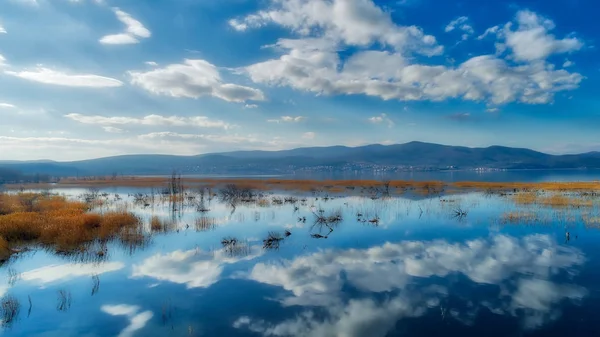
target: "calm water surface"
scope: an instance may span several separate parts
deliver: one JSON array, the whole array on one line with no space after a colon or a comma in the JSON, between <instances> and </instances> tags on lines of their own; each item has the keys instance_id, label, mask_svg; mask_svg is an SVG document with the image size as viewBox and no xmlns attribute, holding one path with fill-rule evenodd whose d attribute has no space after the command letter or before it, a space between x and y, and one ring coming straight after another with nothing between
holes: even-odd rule
<instances>
[{"instance_id":1,"label":"calm water surface","mask_svg":"<svg viewBox=\"0 0 600 337\"><path fill-rule=\"evenodd\" d=\"M4 336L419 336L599 336L600 283L599 232L582 220L598 217L598 201L589 209L557 209L517 206L509 198L475 193L456 196L377 199L356 196L331 199L310 195L305 202L235 206L206 198L204 206L211 210L203 214L197 211L198 199L173 212L168 204L158 202L134 206L132 194L145 191L110 187L107 199L113 200L116 192L147 222L154 215L173 222L170 233L154 234L148 247L132 250L113 243L104 261L76 260L40 251L24 254L0 268L0 294L14 296L20 303L18 317L1 329ZM543 220L541 224L505 223L503 216L512 211L528 212ZM328 226L313 223L320 208L325 215L341 210L343 221ZM269 234L283 238L278 244L263 247ZM75 197L86 190L55 190ZM225 246L220 242L225 238L237 238L237 244ZM469 211L466 216L456 217L454 211L458 208ZM287 196L271 195L266 200L283 198ZM363 222L377 218L379 223Z\"/></svg>"}]
</instances>

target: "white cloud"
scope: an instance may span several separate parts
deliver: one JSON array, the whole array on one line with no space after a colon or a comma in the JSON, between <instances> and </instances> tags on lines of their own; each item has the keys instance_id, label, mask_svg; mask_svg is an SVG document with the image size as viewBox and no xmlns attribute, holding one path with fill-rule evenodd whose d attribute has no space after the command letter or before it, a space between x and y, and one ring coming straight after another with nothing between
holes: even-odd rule
<instances>
[{"instance_id":1,"label":"white cloud","mask_svg":"<svg viewBox=\"0 0 600 337\"><path fill-rule=\"evenodd\" d=\"M503 28L498 26L488 29L480 38L494 34L503 40L497 42L498 55L478 55L454 67L416 63L412 53L430 55L441 52L434 37L427 36L417 27L400 27L393 23L389 15L369 0L343 1L292 0L288 1L272 0L273 5L267 10L260 11L243 19L235 19L235 25L246 24L244 29L275 23L299 34L299 39L279 39L272 47L281 53L280 57L253 64L241 69L256 83L288 87L321 95L354 95L358 94L405 101L422 100L439 101L454 99L491 103L496 105L518 102L529 104L544 104L552 102L556 92L578 89L583 76L560 69L545 61L546 56L554 53L578 50L582 45L575 37L558 40L548 33L550 26L546 20L527 10L517 13L518 30L513 32L510 23ZM450 31L457 30L470 36L473 30L465 16L455 20L446 28ZM341 53L352 46L392 46L392 50L363 50ZM508 48L513 54L511 61L499 56ZM528 35L534 38L530 52L527 43L522 43ZM512 59L531 61L515 65Z\"/></svg>"},{"instance_id":2,"label":"white cloud","mask_svg":"<svg viewBox=\"0 0 600 337\"><path fill-rule=\"evenodd\" d=\"M103 130L109 133L124 133L125 131L125 130L118 128L110 126L105 126L104 125Z\"/></svg>"},{"instance_id":3,"label":"white cloud","mask_svg":"<svg viewBox=\"0 0 600 337\"><path fill-rule=\"evenodd\" d=\"M87 276L91 276L96 274L100 274L117 271L122 269L126 266L120 262L109 262L100 264L90 263L84 263L80 264L76 263L72 263L59 265L50 265L46 266L22 273L20 278L25 281L31 281L38 282L45 285L45 284L62 280L67 280L78 277Z\"/></svg>"},{"instance_id":4,"label":"white cloud","mask_svg":"<svg viewBox=\"0 0 600 337\"><path fill-rule=\"evenodd\" d=\"M105 44L121 45L126 44L134 44L139 43L139 40L138 40L133 36L129 34L123 33L119 34L106 35L99 40L100 43Z\"/></svg>"},{"instance_id":5,"label":"white cloud","mask_svg":"<svg viewBox=\"0 0 600 337\"><path fill-rule=\"evenodd\" d=\"M149 61L145 62L145 64L150 66L154 67L158 66L158 63L153 61Z\"/></svg>"},{"instance_id":6,"label":"white cloud","mask_svg":"<svg viewBox=\"0 0 600 337\"><path fill-rule=\"evenodd\" d=\"M271 119L267 120L267 122L276 123L283 123L281 122L288 123L295 123L300 122L306 119L306 117L302 116L283 116L277 119Z\"/></svg>"},{"instance_id":7,"label":"white cloud","mask_svg":"<svg viewBox=\"0 0 600 337\"><path fill-rule=\"evenodd\" d=\"M465 40L471 35L475 32L474 31L472 27L469 23L469 21L468 17L462 16L461 16L450 22L445 28L445 32L450 32L456 30L462 31L463 32L462 39Z\"/></svg>"},{"instance_id":8,"label":"white cloud","mask_svg":"<svg viewBox=\"0 0 600 337\"><path fill-rule=\"evenodd\" d=\"M557 304L564 300L578 301L587 294L586 289L573 285L561 285L545 280L554 275L584 264L584 257L578 249L559 245L548 235L532 235L519 239L503 235L495 235L488 239L476 239L463 244L451 243L444 240L389 243L367 249L327 250L276 264L257 263L248 277L252 280L283 288L288 292L278 300L284 306L322 307L318 310L308 309L287 320L277 323L270 323L244 316L234 322L234 328L244 328L268 336L330 336L334 335L353 336L385 336L401 318L421 316L431 309L439 307L441 300L452 290L436 284L436 280L451 274L462 274L474 283L461 283L461 287L475 286L479 283L494 285L504 290L496 301L458 305L461 311L470 306L476 310L486 307L494 312L520 317L527 329L545 324L561 316ZM344 290L347 286L368 296L348 301ZM461 321L469 314L453 310L453 317ZM518 285L512 291L515 277ZM373 297L373 293L387 294Z\"/></svg>"},{"instance_id":9,"label":"white cloud","mask_svg":"<svg viewBox=\"0 0 600 337\"><path fill-rule=\"evenodd\" d=\"M316 137L316 133L314 132L306 132L302 134L302 139L312 140L313 139Z\"/></svg>"},{"instance_id":10,"label":"white cloud","mask_svg":"<svg viewBox=\"0 0 600 337\"><path fill-rule=\"evenodd\" d=\"M104 44L132 44L139 43L139 40L136 38L149 38L151 35L151 33L142 23L135 19L129 14L123 11L118 8L112 8L118 20L122 22L126 27L125 32L116 34L107 35L101 38L99 41Z\"/></svg>"},{"instance_id":11,"label":"white cloud","mask_svg":"<svg viewBox=\"0 0 600 337\"><path fill-rule=\"evenodd\" d=\"M355 53L343 63L337 53L321 41L280 40L278 46L288 49L288 52L279 58L247 66L246 71L254 82L282 86L289 86L295 89L323 94L361 94L379 97L385 100L394 99L406 101L421 100L441 101L452 98L459 98L470 101L486 101L497 105L515 102L534 104L548 103L552 101L555 92L576 89L583 78L580 74L555 69L552 65L541 62L516 66L512 66L502 59L490 55L476 56L453 68L438 66L411 64L401 55L384 51L363 51Z\"/></svg>"},{"instance_id":12,"label":"white cloud","mask_svg":"<svg viewBox=\"0 0 600 337\"><path fill-rule=\"evenodd\" d=\"M389 118L386 113L382 113L381 115L368 118L369 122L376 124L385 123L391 128L392 127L395 125L394 121Z\"/></svg>"},{"instance_id":13,"label":"white cloud","mask_svg":"<svg viewBox=\"0 0 600 337\"><path fill-rule=\"evenodd\" d=\"M565 68L570 67L574 65L574 62L571 61L567 59L563 64L563 68Z\"/></svg>"},{"instance_id":14,"label":"white cloud","mask_svg":"<svg viewBox=\"0 0 600 337\"><path fill-rule=\"evenodd\" d=\"M0 102L0 109L10 109L15 108L15 105L7 103L4 103Z\"/></svg>"},{"instance_id":15,"label":"white cloud","mask_svg":"<svg viewBox=\"0 0 600 337\"><path fill-rule=\"evenodd\" d=\"M211 252L193 250L185 251L178 250L167 254L157 254L144 260L139 264L133 265L132 277L136 278L143 277L149 277L157 280L170 282L180 284L184 284L189 288L206 288L220 280L224 265L229 264L233 264L245 260L250 260L262 255L263 251L260 246L249 246L248 256L233 256L224 249Z\"/></svg>"},{"instance_id":16,"label":"white cloud","mask_svg":"<svg viewBox=\"0 0 600 337\"><path fill-rule=\"evenodd\" d=\"M0 68L1 68L7 65L6 62L6 61L5 57L1 54L0 55Z\"/></svg>"},{"instance_id":17,"label":"white cloud","mask_svg":"<svg viewBox=\"0 0 600 337\"><path fill-rule=\"evenodd\" d=\"M386 12L369 0L357 0L353 1L339 0L328 1L316 0L271 0L272 5L269 10L260 11L240 19L229 20L230 25L236 29L242 31L247 29L260 27L271 22L285 27L304 36L308 36L317 31L321 32L322 37L349 45L362 46L369 46L377 42L384 45L388 45L398 50L409 50L426 55L433 55L440 54L444 49L437 44L435 37L424 34L422 30L415 26L399 26L392 21L390 13Z\"/></svg>"},{"instance_id":18,"label":"white cloud","mask_svg":"<svg viewBox=\"0 0 600 337\"><path fill-rule=\"evenodd\" d=\"M537 61L547 59L550 55L555 54L568 53L580 50L584 45L582 41L575 37L566 37L562 39L558 39L550 32L556 27L553 21L529 10L522 10L516 13L515 21L517 25L517 29L513 30L513 22L506 23L503 28L497 26L487 29L485 33L477 38L482 39L488 35L495 34L498 38L503 40L503 45L512 50L512 57L518 61Z\"/></svg>"},{"instance_id":19,"label":"white cloud","mask_svg":"<svg viewBox=\"0 0 600 337\"><path fill-rule=\"evenodd\" d=\"M223 83L219 71L215 66L204 60L196 60L186 59L183 64L172 64L162 68L144 72L129 72L132 78L131 83L137 85L154 94L161 94L176 97L198 98L202 96L211 96L232 102L243 102L248 100L261 101L265 99L264 95L261 90L235 84L227 83Z\"/></svg>"},{"instance_id":20,"label":"white cloud","mask_svg":"<svg viewBox=\"0 0 600 337\"><path fill-rule=\"evenodd\" d=\"M146 311L139 313L141 307L122 304L117 305L103 305L101 308L102 311L110 315L115 316L126 316L130 322L128 326L119 333L118 337L131 337L137 331L143 329L153 316L153 313L150 311Z\"/></svg>"},{"instance_id":21,"label":"white cloud","mask_svg":"<svg viewBox=\"0 0 600 337\"><path fill-rule=\"evenodd\" d=\"M244 108L247 109L255 109L259 107L258 105L254 104L245 104Z\"/></svg>"},{"instance_id":22,"label":"white cloud","mask_svg":"<svg viewBox=\"0 0 600 337\"><path fill-rule=\"evenodd\" d=\"M70 74L42 67L39 67L34 70L28 70L16 72L14 71L5 71L6 74L28 80L46 84L65 86L76 87L101 88L108 87L119 87L123 85L123 83L116 79L97 75L87 74Z\"/></svg>"},{"instance_id":23,"label":"white cloud","mask_svg":"<svg viewBox=\"0 0 600 337\"><path fill-rule=\"evenodd\" d=\"M91 124L107 126L122 125L129 125L162 126L193 126L207 128L222 128L226 130L234 126L232 125L220 120L212 120L205 116L184 117L174 116L149 115L141 118L131 117L115 117L93 116L88 116L75 113L65 115L65 117L84 124Z\"/></svg>"},{"instance_id":24,"label":"white cloud","mask_svg":"<svg viewBox=\"0 0 600 337\"><path fill-rule=\"evenodd\" d=\"M0 26L0 34L6 34L7 32L3 26L2 25L1 23Z\"/></svg>"},{"instance_id":25,"label":"white cloud","mask_svg":"<svg viewBox=\"0 0 600 337\"><path fill-rule=\"evenodd\" d=\"M482 40L483 39L489 35L496 35L500 28L499 26L494 26L487 29L486 30L483 34L478 36L477 38L478 40Z\"/></svg>"}]
</instances>

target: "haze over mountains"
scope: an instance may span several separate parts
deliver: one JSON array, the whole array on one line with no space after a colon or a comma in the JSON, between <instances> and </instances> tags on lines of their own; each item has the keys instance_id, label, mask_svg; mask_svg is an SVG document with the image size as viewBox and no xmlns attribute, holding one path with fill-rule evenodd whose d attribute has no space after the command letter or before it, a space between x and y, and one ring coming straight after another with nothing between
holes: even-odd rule
<instances>
[{"instance_id":1,"label":"haze over mountains","mask_svg":"<svg viewBox=\"0 0 600 337\"><path fill-rule=\"evenodd\" d=\"M55 162L43 160L27 162L0 161L0 167L20 171L25 174L47 174L55 176L80 176L117 174L122 175L171 174L174 170L183 174L283 174L312 171L372 170L376 169L390 171L417 170L474 169L478 168L495 169L557 169L580 168L600 168L600 152L594 152L570 155L551 155L527 149L496 146L484 148L473 148L417 142L410 142L405 144L387 145L371 145L356 147L337 146L304 148L278 151L241 151L190 156L154 155L128 155L69 162Z\"/></svg>"}]
</instances>

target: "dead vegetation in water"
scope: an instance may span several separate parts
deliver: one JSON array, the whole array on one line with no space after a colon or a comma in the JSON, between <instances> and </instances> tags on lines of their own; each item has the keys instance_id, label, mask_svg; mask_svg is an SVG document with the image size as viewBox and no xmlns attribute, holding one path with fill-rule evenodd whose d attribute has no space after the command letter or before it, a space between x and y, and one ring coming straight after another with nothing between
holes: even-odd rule
<instances>
[{"instance_id":1,"label":"dead vegetation in water","mask_svg":"<svg viewBox=\"0 0 600 337\"><path fill-rule=\"evenodd\" d=\"M17 247L32 244L40 244L45 247L50 247L60 253L67 253L85 250L87 245L97 240L105 241L115 239L127 241L132 230L138 227L140 223L138 218L125 210L112 211L101 214L89 212L91 206L87 203L68 200L64 197L32 193L20 193L18 194L0 194L0 258L5 260L18 251Z\"/></svg>"},{"instance_id":2,"label":"dead vegetation in water","mask_svg":"<svg viewBox=\"0 0 600 337\"><path fill-rule=\"evenodd\" d=\"M532 224L538 224L542 223L542 220L538 214L539 213L528 211L513 211L509 212L503 213L500 219L500 224L510 224L514 225L527 224L531 225Z\"/></svg>"},{"instance_id":3,"label":"dead vegetation in water","mask_svg":"<svg viewBox=\"0 0 600 337\"><path fill-rule=\"evenodd\" d=\"M2 327L10 327L17 317L20 311L20 307L21 307L20 303L17 298L8 294L3 296L0 300L0 316L2 320Z\"/></svg>"},{"instance_id":4,"label":"dead vegetation in water","mask_svg":"<svg viewBox=\"0 0 600 337\"><path fill-rule=\"evenodd\" d=\"M269 250L278 250L282 241L285 239L280 233L276 232L269 232L266 239L263 240L263 248Z\"/></svg>"}]
</instances>

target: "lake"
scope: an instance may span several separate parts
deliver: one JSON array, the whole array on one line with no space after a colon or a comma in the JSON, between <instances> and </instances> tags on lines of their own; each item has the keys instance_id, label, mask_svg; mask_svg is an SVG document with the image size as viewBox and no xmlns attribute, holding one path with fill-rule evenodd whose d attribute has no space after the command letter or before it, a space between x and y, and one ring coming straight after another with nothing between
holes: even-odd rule
<instances>
[{"instance_id":1,"label":"lake","mask_svg":"<svg viewBox=\"0 0 600 337\"><path fill-rule=\"evenodd\" d=\"M517 204L511 196L475 192L457 195L381 197L267 194L258 202L233 204L207 194L193 194L178 206L148 196L149 189L113 188L100 189L104 203L97 211L125 204L145 221L146 231L156 230L149 242L136 248L112 242L101 259L57 255L40 249L22 253L0 268L0 295L19 303L17 315L7 321L5 314L2 332L4 336L420 336L600 336L600 322L596 318L600 303L599 203L595 198L591 207L557 207ZM85 189L59 189L54 191L74 198L90 191ZM153 216L166 228L158 230L151 225Z\"/></svg>"},{"instance_id":2,"label":"lake","mask_svg":"<svg viewBox=\"0 0 600 337\"><path fill-rule=\"evenodd\" d=\"M565 169L563 170L515 170L493 171L457 170L435 171L380 172L370 172L366 171L356 172L307 172L290 175L203 175L184 174L183 177L192 178L212 178L216 179L237 178L269 179L273 178L280 179L336 180L401 180L454 182L461 181L504 182L538 182L561 181L565 182L572 181L589 181L600 180L600 169ZM154 175L148 177L163 177L167 178L171 175Z\"/></svg>"}]
</instances>

